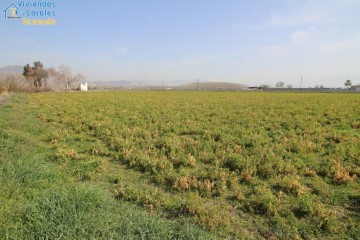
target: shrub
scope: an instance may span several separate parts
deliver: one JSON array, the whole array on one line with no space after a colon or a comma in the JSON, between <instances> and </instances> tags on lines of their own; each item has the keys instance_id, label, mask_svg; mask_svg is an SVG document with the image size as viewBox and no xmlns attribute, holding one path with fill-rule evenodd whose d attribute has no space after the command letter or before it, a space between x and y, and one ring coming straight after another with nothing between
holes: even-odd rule
<instances>
[{"instance_id":1,"label":"shrub","mask_svg":"<svg viewBox=\"0 0 360 240\"><path fill-rule=\"evenodd\" d=\"M268 188L261 186L256 186L253 191L253 192L250 196L246 197L244 201L243 202L243 206L245 210L251 212L259 214L272 215L276 215L277 213L277 207L279 203L277 198L276 197L269 188Z\"/></svg>"},{"instance_id":2,"label":"shrub","mask_svg":"<svg viewBox=\"0 0 360 240\"><path fill-rule=\"evenodd\" d=\"M295 195L300 195L307 191L307 188L301 184L299 180L301 178L298 176L286 176L278 182L277 186L285 192L288 193L297 194Z\"/></svg>"}]
</instances>

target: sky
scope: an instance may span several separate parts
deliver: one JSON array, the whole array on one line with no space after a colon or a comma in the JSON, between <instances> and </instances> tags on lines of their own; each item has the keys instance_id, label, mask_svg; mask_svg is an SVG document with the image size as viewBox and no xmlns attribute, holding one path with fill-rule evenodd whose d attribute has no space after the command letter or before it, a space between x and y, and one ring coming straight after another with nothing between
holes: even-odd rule
<instances>
[{"instance_id":1,"label":"sky","mask_svg":"<svg viewBox=\"0 0 360 240\"><path fill-rule=\"evenodd\" d=\"M344 87L345 80L351 79L354 84L360 84L360 0L126 0L83 1L63 0L38 1L34 0L15 1L11 0L0 0L0 66L11 65L24 65L38 60L42 61L45 67L57 67L62 64L70 66L74 72L83 73L89 81L114 81L118 80L141 81L147 83L183 81L201 81L232 82L255 86L263 84L272 85L280 81L298 88L303 75L303 87L321 85L328 87ZM22 19L6 19L3 10L12 3L19 7L22 14ZM57 24L48 26L23 25L23 18L34 19L55 19ZM21 2L28 3L51 3L46 7L20 7ZM50 17L35 16L45 10L50 12Z\"/></svg>"}]
</instances>

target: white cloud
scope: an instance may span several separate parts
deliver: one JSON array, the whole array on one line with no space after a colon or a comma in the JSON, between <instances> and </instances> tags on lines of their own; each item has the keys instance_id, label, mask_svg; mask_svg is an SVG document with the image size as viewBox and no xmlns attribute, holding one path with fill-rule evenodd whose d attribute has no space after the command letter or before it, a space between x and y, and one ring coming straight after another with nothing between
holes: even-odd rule
<instances>
[{"instance_id":1,"label":"white cloud","mask_svg":"<svg viewBox=\"0 0 360 240\"><path fill-rule=\"evenodd\" d=\"M308 24L313 24L318 23L325 20L326 16L327 15L309 15L305 14L303 15L294 16L276 17L272 17L271 21L271 25L274 26L294 26Z\"/></svg>"},{"instance_id":2,"label":"white cloud","mask_svg":"<svg viewBox=\"0 0 360 240\"><path fill-rule=\"evenodd\" d=\"M181 61L183 64L190 65L197 65L206 64L217 60L219 58L217 57L198 56L192 56L194 57L189 57L184 59Z\"/></svg>"},{"instance_id":3,"label":"white cloud","mask_svg":"<svg viewBox=\"0 0 360 240\"><path fill-rule=\"evenodd\" d=\"M291 34L290 37L291 40L296 43L302 43L309 39L311 36L311 35L315 30L315 28L311 28L309 29L300 31L296 31Z\"/></svg>"},{"instance_id":4,"label":"white cloud","mask_svg":"<svg viewBox=\"0 0 360 240\"><path fill-rule=\"evenodd\" d=\"M360 50L360 38L356 38L354 39L346 40L325 44L319 48L320 51L324 53L331 53L329 54L337 53L348 52L353 51Z\"/></svg>"},{"instance_id":5,"label":"white cloud","mask_svg":"<svg viewBox=\"0 0 360 240\"><path fill-rule=\"evenodd\" d=\"M290 53L290 49L288 46L284 45L271 45L273 46L268 46L261 48L260 49L259 53L262 55L273 57L285 56L289 54Z\"/></svg>"},{"instance_id":6,"label":"white cloud","mask_svg":"<svg viewBox=\"0 0 360 240\"><path fill-rule=\"evenodd\" d=\"M285 4L286 10L286 14L279 12L274 14L270 20L270 26L297 26L306 25L327 24L336 23L347 10L353 9L360 6L359 0L294 0L290 0Z\"/></svg>"},{"instance_id":7,"label":"white cloud","mask_svg":"<svg viewBox=\"0 0 360 240\"><path fill-rule=\"evenodd\" d=\"M119 54L124 54L128 51L127 48L122 47L118 47L114 49L115 52Z\"/></svg>"},{"instance_id":8,"label":"white cloud","mask_svg":"<svg viewBox=\"0 0 360 240\"><path fill-rule=\"evenodd\" d=\"M292 33L290 38L291 38L292 41L296 42L300 42L308 37L308 35L309 35L307 31L297 31L293 33Z\"/></svg>"}]
</instances>

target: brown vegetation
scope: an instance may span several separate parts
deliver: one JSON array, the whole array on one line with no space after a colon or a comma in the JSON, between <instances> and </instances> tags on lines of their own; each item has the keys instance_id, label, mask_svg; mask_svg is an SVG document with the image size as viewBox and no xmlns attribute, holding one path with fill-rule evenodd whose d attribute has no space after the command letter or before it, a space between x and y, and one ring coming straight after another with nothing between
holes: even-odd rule
<instances>
[{"instance_id":1,"label":"brown vegetation","mask_svg":"<svg viewBox=\"0 0 360 240\"><path fill-rule=\"evenodd\" d=\"M0 76L0 95L1 93L10 92L24 92L28 88L28 84L25 82L23 77L19 74L3 74L1 75Z\"/></svg>"},{"instance_id":2,"label":"brown vegetation","mask_svg":"<svg viewBox=\"0 0 360 240\"><path fill-rule=\"evenodd\" d=\"M7 92L40 92L56 90L65 90L76 89L79 83L85 79L85 78L82 74L78 73L74 76L70 68L64 65L61 65L58 70L52 67L48 69L45 69L43 64L39 61L36 61L32 67L28 64L24 66L22 74L17 71L5 72L0 75L0 94Z\"/></svg>"}]
</instances>

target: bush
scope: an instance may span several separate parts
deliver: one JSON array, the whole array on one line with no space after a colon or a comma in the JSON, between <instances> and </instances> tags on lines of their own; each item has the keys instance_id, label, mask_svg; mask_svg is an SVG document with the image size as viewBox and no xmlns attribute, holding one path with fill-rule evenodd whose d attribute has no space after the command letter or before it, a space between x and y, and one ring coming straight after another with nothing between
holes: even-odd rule
<instances>
[{"instance_id":1,"label":"bush","mask_svg":"<svg viewBox=\"0 0 360 240\"><path fill-rule=\"evenodd\" d=\"M40 89L33 86L28 83L21 74L2 74L4 75L0 75L0 94L4 92L28 92L32 93L41 92L45 92L52 91L52 89L48 88L44 88Z\"/></svg>"},{"instance_id":2,"label":"bush","mask_svg":"<svg viewBox=\"0 0 360 240\"><path fill-rule=\"evenodd\" d=\"M25 88L25 82L22 76L18 74L9 74L5 75L1 75L0 78L0 93L5 92L23 92Z\"/></svg>"},{"instance_id":3,"label":"bush","mask_svg":"<svg viewBox=\"0 0 360 240\"><path fill-rule=\"evenodd\" d=\"M243 201L243 206L246 211L258 214L263 214L272 216L277 214L277 209L276 209L279 203L278 199L276 197L272 192L271 190L265 187L260 186L256 186L258 187L255 187L253 193Z\"/></svg>"},{"instance_id":4,"label":"bush","mask_svg":"<svg viewBox=\"0 0 360 240\"><path fill-rule=\"evenodd\" d=\"M4 93L7 89L6 88L4 84L4 82L3 84L0 80L0 94Z\"/></svg>"}]
</instances>

